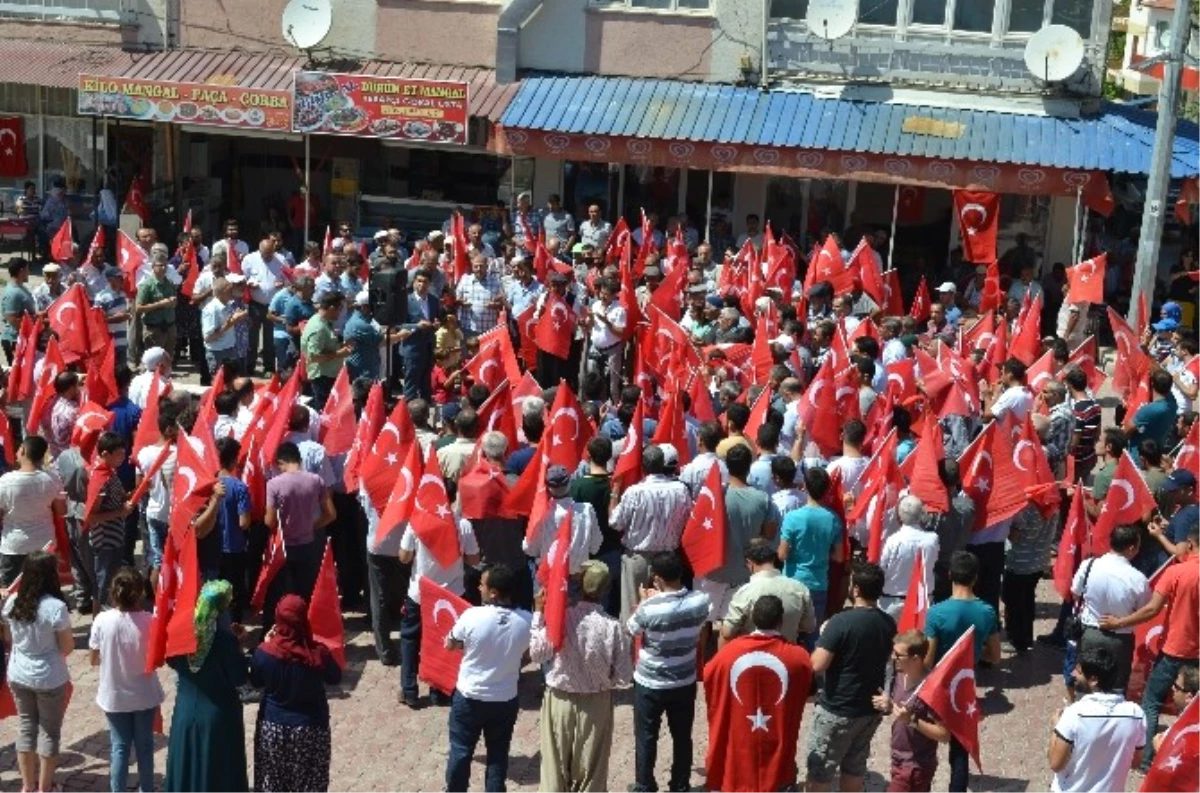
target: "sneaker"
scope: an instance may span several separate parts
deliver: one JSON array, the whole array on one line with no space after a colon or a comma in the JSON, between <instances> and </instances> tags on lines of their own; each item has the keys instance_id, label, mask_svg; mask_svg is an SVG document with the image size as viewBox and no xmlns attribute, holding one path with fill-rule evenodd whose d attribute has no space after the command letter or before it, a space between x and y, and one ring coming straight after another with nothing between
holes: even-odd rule
<instances>
[{"instance_id":1,"label":"sneaker","mask_svg":"<svg viewBox=\"0 0 1200 793\"><path fill-rule=\"evenodd\" d=\"M380 656L379 660L382 665L386 667L393 667L401 665L399 659L393 654L386 654Z\"/></svg>"},{"instance_id":2,"label":"sneaker","mask_svg":"<svg viewBox=\"0 0 1200 793\"><path fill-rule=\"evenodd\" d=\"M408 698L401 692L397 692L397 703L413 711L423 710L426 706L426 702L419 697L412 698Z\"/></svg>"}]
</instances>

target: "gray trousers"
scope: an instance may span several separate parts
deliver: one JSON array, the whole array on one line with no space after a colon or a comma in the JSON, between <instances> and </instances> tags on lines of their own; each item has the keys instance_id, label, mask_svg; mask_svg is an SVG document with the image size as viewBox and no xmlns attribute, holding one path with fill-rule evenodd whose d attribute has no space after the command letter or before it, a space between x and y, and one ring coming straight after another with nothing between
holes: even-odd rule
<instances>
[{"instance_id":1,"label":"gray trousers","mask_svg":"<svg viewBox=\"0 0 1200 793\"><path fill-rule=\"evenodd\" d=\"M34 690L15 683L10 684L18 716L18 729L16 748L18 752L35 752L42 757L52 758L58 755L62 724L67 702L68 683L50 690Z\"/></svg>"},{"instance_id":2,"label":"gray trousers","mask_svg":"<svg viewBox=\"0 0 1200 793\"><path fill-rule=\"evenodd\" d=\"M402 564L397 556L372 554L367 552L367 565L368 592L371 624L377 655L381 658L399 659L398 647L392 638L393 631L399 631L401 613L411 574L411 565Z\"/></svg>"},{"instance_id":3,"label":"gray trousers","mask_svg":"<svg viewBox=\"0 0 1200 793\"><path fill-rule=\"evenodd\" d=\"M91 601L95 590L94 561L93 552L89 541L82 529L82 519L75 517L66 517L66 523L70 545L70 553L72 572L76 582L74 592L77 607L80 603L86 603Z\"/></svg>"},{"instance_id":4,"label":"gray trousers","mask_svg":"<svg viewBox=\"0 0 1200 793\"><path fill-rule=\"evenodd\" d=\"M621 622L625 625L636 609L639 599L639 587L649 585L651 579L648 555L636 552L627 552L622 556L620 581L621 597Z\"/></svg>"},{"instance_id":5,"label":"gray trousers","mask_svg":"<svg viewBox=\"0 0 1200 793\"><path fill-rule=\"evenodd\" d=\"M1131 672L1134 653L1134 633L1121 634L1105 631L1089 626L1084 629L1080 642L1079 649L1081 653L1088 648L1097 647L1105 647L1113 654L1117 664L1117 677L1113 687L1113 691L1124 691L1127 687Z\"/></svg>"}]
</instances>

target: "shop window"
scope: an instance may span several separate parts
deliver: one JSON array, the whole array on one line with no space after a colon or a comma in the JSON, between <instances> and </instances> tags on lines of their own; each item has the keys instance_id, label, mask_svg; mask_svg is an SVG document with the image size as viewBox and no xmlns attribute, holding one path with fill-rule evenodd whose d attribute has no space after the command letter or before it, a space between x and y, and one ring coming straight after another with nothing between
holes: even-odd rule
<instances>
[{"instance_id":1,"label":"shop window","mask_svg":"<svg viewBox=\"0 0 1200 793\"><path fill-rule=\"evenodd\" d=\"M729 236L729 219L733 197L734 174L730 172L712 172L711 212L712 224L708 238L716 251L721 251L720 247ZM701 239L705 239L704 230L705 219L709 204L709 172L701 170L689 170L687 184L684 210L688 217L689 225L699 230Z\"/></svg>"},{"instance_id":2,"label":"shop window","mask_svg":"<svg viewBox=\"0 0 1200 793\"><path fill-rule=\"evenodd\" d=\"M955 2L953 29L961 32L986 33L991 32L995 7L993 3L976 0L968 0L964 2Z\"/></svg>"},{"instance_id":3,"label":"shop window","mask_svg":"<svg viewBox=\"0 0 1200 793\"><path fill-rule=\"evenodd\" d=\"M997 238L997 250L1000 255L1000 266L1002 274L1010 274L1018 261L1026 254L1022 247L1031 249L1036 259L1039 270L1049 271L1050 263L1044 261L1046 239L1049 227L1050 196L1001 195L1000 214Z\"/></svg>"},{"instance_id":4,"label":"shop window","mask_svg":"<svg viewBox=\"0 0 1200 793\"><path fill-rule=\"evenodd\" d=\"M1008 33L1033 33L1042 27L1045 5L1044 0L1011 0L1011 5L1008 23Z\"/></svg>"},{"instance_id":5,"label":"shop window","mask_svg":"<svg viewBox=\"0 0 1200 793\"><path fill-rule=\"evenodd\" d=\"M623 214L631 228L637 228L640 223L640 210L644 209L648 213L655 213L659 216L658 230L665 229L667 218L678 211L680 175L680 169L645 166L625 166L623 202Z\"/></svg>"},{"instance_id":6,"label":"shop window","mask_svg":"<svg viewBox=\"0 0 1200 793\"><path fill-rule=\"evenodd\" d=\"M1054 4L1051 23L1069 26L1078 32L1085 40L1091 37L1094 0L1054 0Z\"/></svg>"},{"instance_id":7,"label":"shop window","mask_svg":"<svg viewBox=\"0 0 1200 793\"><path fill-rule=\"evenodd\" d=\"M619 180L619 166L611 166L606 163L568 161L563 165L563 207L580 221L587 217L587 208L592 204L599 205L602 217L609 218L615 216L615 204L617 184Z\"/></svg>"},{"instance_id":8,"label":"shop window","mask_svg":"<svg viewBox=\"0 0 1200 793\"><path fill-rule=\"evenodd\" d=\"M806 18L808 0L773 0L770 3L770 14L772 19L791 19L802 20Z\"/></svg>"},{"instance_id":9,"label":"shop window","mask_svg":"<svg viewBox=\"0 0 1200 793\"><path fill-rule=\"evenodd\" d=\"M858 22L865 25L873 25L896 26L899 0L868 0L861 6Z\"/></svg>"},{"instance_id":10,"label":"shop window","mask_svg":"<svg viewBox=\"0 0 1200 793\"><path fill-rule=\"evenodd\" d=\"M946 20L946 0L913 0L912 7L912 24L942 27Z\"/></svg>"},{"instance_id":11,"label":"shop window","mask_svg":"<svg viewBox=\"0 0 1200 793\"><path fill-rule=\"evenodd\" d=\"M842 231L845 225L845 212L848 198L849 182L840 180L802 179L787 177L772 177L768 183L765 220L769 220L777 233L785 232L806 251L825 231Z\"/></svg>"}]
</instances>

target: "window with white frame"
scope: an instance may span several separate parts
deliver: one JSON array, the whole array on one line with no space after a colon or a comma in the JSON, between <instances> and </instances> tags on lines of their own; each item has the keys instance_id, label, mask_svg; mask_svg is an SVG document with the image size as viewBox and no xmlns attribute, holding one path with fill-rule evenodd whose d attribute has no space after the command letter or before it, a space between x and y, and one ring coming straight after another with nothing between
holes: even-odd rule
<instances>
[{"instance_id":1,"label":"window with white frame","mask_svg":"<svg viewBox=\"0 0 1200 793\"><path fill-rule=\"evenodd\" d=\"M68 20L74 22L114 23L121 20L121 0L0 0L0 17L25 17L43 20Z\"/></svg>"},{"instance_id":2,"label":"window with white frame","mask_svg":"<svg viewBox=\"0 0 1200 793\"><path fill-rule=\"evenodd\" d=\"M592 0L594 5L602 7L617 8L621 7L642 10L657 10L666 11L681 10L685 11L708 10L710 6L710 0Z\"/></svg>"},{"instance_id":3,"label":"window with white frame","mask_svg":"<svg viewBox=\"0 0 1200 793\"><path fill-rule=\"evenodd\" d=\"M946 0L912 0L912 9L911 24L917 25L941 27L945 25L947 6Z\"/></svg>"},{"instance_id":4,"label":"window with white frame","mask_svg":"<svg viewBox=\"0 0 1200 793\"><path fill-rule=\"evenodd\" d=\"M1011 3L1009 13L1007 29L1007 33L1033 33L1040 29L1043 25L1045 6L1045 0L1010 0Z\"/></svg>"},{"instance_id":5,"label":"window with white frame","mask_svg":"<svg viewBox=\"0 0 1200 793\"><path fill-rule=\"evenodd\" d=\"M796 19L803 20L806 16L808 4L808 0L770 0L770 16L774 19Z\"/></svg>"},{"instance_id":6,"label":"window with white frame","mask_svg":"<svg viewBox=\"0 0 1200 793\"><path fill-rule=\"evenodd\" d=\"M875 25L892 26L896 25L900 5L899 0L861 0L858 23L864 25Z\"/></svg>"},{"instance_id":7,"label":"window with white frame","mask_svg":"<svg viewBox=\"0 0 1200 793\"><path fill-rule=\"evenodd\" d=\"M1091 38L1093 9L1095 4L1095 0L1053 0L1053 8L1050 23L1055 24L1061 24L1073 28L1085 40Z\"/></svg>"},{"instance_id":8,"label":"window with white frame","mask_svg":"<svg viewBox=\"0 0 1200 793\"><path fill-rule=\"evenodd\" d=\"M1035 32L1048 22L1070 26L1086 39L1090 37L1095 0L1010 0L1005 5L993 0L859 0L858 25L893 27L904 21L899 17L907 12L909 25L919 28L933 28L971 34L991 34L997 21L1003 35L1011 34L1023 35ZM805 19L809 0L770 0L770 16L774 19ZM694 7L707 8L712 0L608 0L607 4L655 8ZM996 21L997 7L1005 7L1007 15ZM606 0L593 0L602 3Z\"/></svg>"}]
</instances>

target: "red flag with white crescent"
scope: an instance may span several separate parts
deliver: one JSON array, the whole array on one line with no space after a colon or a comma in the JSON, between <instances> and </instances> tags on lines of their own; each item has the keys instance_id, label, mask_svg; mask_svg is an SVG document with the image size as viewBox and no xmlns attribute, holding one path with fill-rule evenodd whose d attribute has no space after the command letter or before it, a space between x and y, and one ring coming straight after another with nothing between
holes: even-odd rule
<instances>
[{"instance_id":1,"label":"red flag with white crescent","mask_svg":"<svg viewBox=\"0 0 1200 793\"><path fill-rule=\"evenodd\" d=\"M413 501L413 514L409 522L417 537L425 546L440 566L448 567L463 554L459 546L457 525L450 507L446 488L434 449L431 445L427 454L423 471L416 485Z\"/></svg>"},{"instance_id":2,"label":"red flag with white crescent","mask_svg":"<svg viewBox=\"0 0 1200 793\"><path fill-rule=\"evenodd\" d=\"M1083 488L1076 482L1072 499L1058 548L1058 552L1053 565L1053 583L1057 592L1064 601L1071 601L1074 597L1071 588L1074 576L1081 562L1092 527L1085 511Z\"/></svg>"},{"instance_id":3,"label":"red flag with white crescent","mask_svg":"<svg viewBox=\"0 0 1200 793\"><path fill-rule=\"evenodd\" d=\"M402 398L396 404L390 416L379 431L374 441L370 446L360 470L360 481L377 512L381 514L394 487L409 444L416 442L416 434L406 402Z\"/></svg>"},{"instance_id":4,"label":"red flag with white crescent","mask_svg":"<svg viewBox=\"0 0 1200 793\"><path fill-rule=\"evenodd\" d=\"M1200 697L1193 695L1178 719L1172 723L1163 737L1151 766L1138 791L1148 793L1152 791L1175 791L1190 792L1200 788Z\"/></svg>"},{"instance_id":5,"label":"red flag with white crescent","mask_svg":"<svg viewBox=\"0 0 1200 793\"><path fill-rule=\"evenodd\" d=\"M190 654L196 651L197 636L194 624L195 607L200 591L200 576L195 532L190 526L180 533L170 532L165 545L162 564L160 568L153 615L147 643L146 674L150 673L162 665L166 658Z\"/></svg>"},{"instance_id":6,"label":"red flag with white crescent","mask_svg":"<svg viewBox=\"0 0 1200 793\"><path fill-rule=\"evenodd\" d=\"M386 417L382 384L376 381L370 391L362 415L357 424L354 439L346 461L343 481L349 493L359 490L361 466L369 453L385 423Z\"/></svg>"},{"instance_id":7,"label":"red flag with white crescent","mask_svg":"<svg viewBox=\"0 0 1200 793\"><path fill-rule=\"evenodd\" d=\"M60 264L68 262L74 255L73 229L70 216L67 216L50 242L50 254L52 259Z\"/></svg>"},{"instance_id":8,"label":"red flag with white crescent","mask_svg":"<svg viewBox=\"0 0 1200 793\"><path fill-rule=\"evenodd\" d=\"M996 247L1000 202L999 194L980 191L955 190L953 194L956 213L958 218L964 261L975 263L988 264L996 260Z\"/></svg>"},{"instance_id":9,"label":"red flag with white crescent","mask_svg":"<svg viewBox=\"0 0 1200 793\"><path fill-rule=\"evenodd\" d=\"M343 366L334 382L328 399L320 415L321 424L319 438L327 456L334 456L348 453L353 447L357 431L353 400L348 369Z\"/></svg>"},{"instance_id":10,"label":"red flag with white crescent","mask_svg":"<svg viewBox=\"0 0 1200 793\"><path fill-rule=\"evenodd\" d=\"M392 532L412 519L415 506L418 482L423 482L425 467L422 460L420 443L415 441L408 444L404 459L396 474L395 484L390 493L385 507L379 517L376 535L376 545L380 545Z\"/></svg>"},{"instance_id":11,"label":"red flag with white crescent","mask_svg":"<svg viewBox=\"0 0 1200 793\"><path fill-rule=\"evenodd\" d=\"M422 627L418 671L418 678L433 688L448 694L455 690L462 653L446 649L445 639L450 630L466 610L471 607L467 601L425 576L419 576Z\"/></svg>"},{"instance_id":12,"label":"red flag with white crescent","mask_svg":"<svg viewBox=\"0 0 1200 793\"><path fill-rule=\"evenodd\" d=\"M1096 256L1066 269L1069 290L1067 299L1073 303L1083 302L1094 303L1104 303L1104 285L1107 262L1107 253L1101 253Z\"/></svg>"},{"instance_id":13,"label":"red flag with white crescent","mask_svg":"<svg viewBox=\"0 0 1200 793\"><path fill-rule=\"evenodd\" d=\"M971 626L951 647L922 682L914 696L921 699L935 712L942 723L966 750L975 762L976 768L981 771L978 732L978 726L983 716L979 708L975 680L974 626Z\"/></svg>"},{"instance_id":14,"label":"red flag with white crescent","mask_svg":"<svg viewBox=\"0 0 1200 793\"><path fill-rule=\"evenodd\" d=\"M308 617L314 639L329 649L339 667L345 669L346 665L344 628L337 583L337 570L330 539L327 539L325 548L314 589L309 600Z\"/></svg>"},{"instance_id":15,"label":"red flag with white crescent","mask_svg":"<svg viewBox=\"0 0 1200 793\"><path fill-rule=\"evenodd\" d=\"M546 297L541 315L537 322L534 338L537 347L548 354L564 360L568 358L575 331L576 319L574 312L564 299L553 293L549 293Z\"/></svg>"},{"instance_id":16,"label":"red flag with white crescent","mask_svg":"<svg viewBox=\"0 0 1200 793\"><path fill-rule=\"evenodd\" d=\"M1124 451L1118 461L1093 532L1093 544L1089 555L1099 556L1110 550L1110 537L1115 527L1137 523L1145 519L1151 511L1157 508L1157 504L1141 473L1134 463L1128 451Z\"/></svg>"},{"instance_id":17,"label":"red flag with white crescent","mask_svg":"<svg viewBox=\"0 0 1200 793\"><path fill-rule=\"evenodd\" d=\"M270 536L260 572L251 599L251 607L260 612L264 606L266 597L271 583L283 568L286 562L286 548L282 536L282 530L277 526Z\"/></svg>"},{"instance_id":18,"label":"red flag with white crescent","mask_svg":"<svg viewBox=\"0 0 1200 793\"><path fill-rule=\"evenodd\" d=\"M612 482L620 486L622 491L642 480L644 476L642 457L644 445L643 431L644 423L644 400L638 399L628 431L624 439L620 454L616 458L612 475Z\"/></svg>"},{"instance_id":19,"label":"red flag with white crescent","mask_svg":"<svg viewBox=\"0 0 1200 793\"><path fill-rule=\"evenodd\" d=\"M212 494L217 481L219 462L207 456L205 446L199 438L189 435L181 429L178 435L176 465L171 489L170 522L170 534L179 534L191 530L190 525Z\"/></svg>"},{"instance_id":20,"label":"red flag with white crescent","mask_svg":"<svg viewBox=\"0 0 1200 793\"><path fill-rule=\"evenodd\" d=\"M57 335L64 360L68 363L86 359L100 348L94 347L88 333L88 312L91 306L86 290L81 283L76 283L67 289L60 297L56 299L47 312L47 317L50 327Z\"/></svg>"},{"instance_id":21,"label":"red flag with white crescent","mask_svg":"<svg viewBox=\"0 0 1200 793\"><path fill-rule=\"evenodd\" d=\"M695 577L703 577L726 564L726 515L724 493L719 465L714 461L700 490L682 535L681 546Z\"/></svg>"},{"instance_id":22,"label":"red flag with white crescent","mask_svg":"<svg viewBox=\"0 0 1200 793\"><path fill-rule=\"evenodd\" d=\"M553 542L542 563L545 570L544 576L539 574L539 579L545 581L546 595L543 611L549 641L556 651L561 649L566 635L566 622L568 603L568 581L570 569L570 551L574 509L566 510Z\"/></svg>"},{"instance_id":23,"label":"red flag with white crescent","mask_svg":"<svg viewBox=\"0 0 1200 793\"><path fill-rule=\"evenodd\" d=\"M924 555L918 552L910 576L910 580L903 608L897 623L897 634L910 630L923 630L930 599L930 590L923 562Z\"/></svg>"},{"instance_id":24,"label":"red flag with white crescent","mask_svg":"<svg viewBox=\"0 0 1200 793\"><path fill-rule=\"evenodd\" d=\"M44 412L52 403L55 398L54 382L59 374L67 370L56 338L51 337L47 345L29 411L26 427L27 434L41 434L41 424Z\"/></svg>"}]
</instances>

